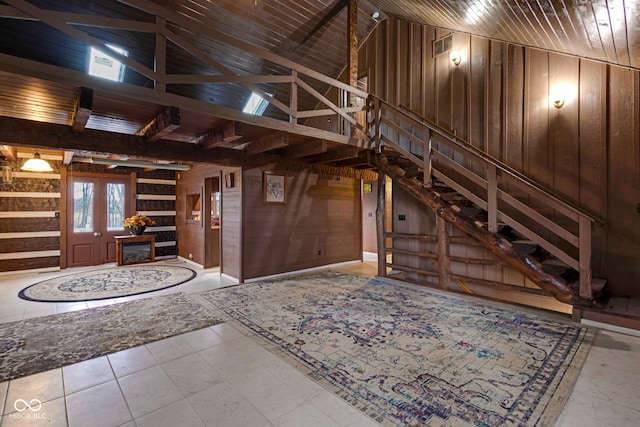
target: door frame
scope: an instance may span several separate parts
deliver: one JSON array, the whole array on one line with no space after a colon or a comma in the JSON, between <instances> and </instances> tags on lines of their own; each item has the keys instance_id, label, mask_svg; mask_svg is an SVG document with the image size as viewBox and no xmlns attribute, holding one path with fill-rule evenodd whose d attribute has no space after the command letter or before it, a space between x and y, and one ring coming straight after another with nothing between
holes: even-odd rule
<instances>
[{"instance_id":1,"label":"door frame","mask_svg":"<svg viewBox=\"0 0 640 427\"><path fill-rule=\"evenodd\" d=\"M125 174L117 174L86 172L77 172L69 171L67 167L60 167L60 261L59 263L62 270L68 268L68 262L67 253L68 241L67 237L68 229L68 221L70 213L68 211L68 197L70 197L68 188L74 177L101 178L107 179L114 178L125 179L129 177L130 198L129 203L129 212L125 212L125 216L131 216L137 209L136 205L137 195L137 172L132 172Z\"/></svg>"}]
</instances>

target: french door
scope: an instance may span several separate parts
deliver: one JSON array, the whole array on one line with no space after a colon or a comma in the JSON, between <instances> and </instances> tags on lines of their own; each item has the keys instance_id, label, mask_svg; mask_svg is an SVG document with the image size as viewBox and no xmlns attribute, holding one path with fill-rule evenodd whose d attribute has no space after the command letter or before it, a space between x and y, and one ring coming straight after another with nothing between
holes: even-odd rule
<instances>
[{"instance_id":1,"label":"french door","mask_svg":"<svg viewBox=\"0 0 640 427\"><path fill-rule=\"evenodd\" d=\"M114 176L74 176L68 180L67 203L67 267L89 266L102 264L116 261L116 251L115 236L125 234L123 222L130 210L130 177Z\"/></svg>"}]
</instances>

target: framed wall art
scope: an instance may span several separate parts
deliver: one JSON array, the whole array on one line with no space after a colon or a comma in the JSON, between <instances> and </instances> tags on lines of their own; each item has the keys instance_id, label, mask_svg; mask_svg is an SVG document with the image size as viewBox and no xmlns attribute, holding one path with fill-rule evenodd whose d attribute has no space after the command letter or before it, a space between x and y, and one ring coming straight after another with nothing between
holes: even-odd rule
<instances>
[{"instance_id":1,"label":"framed wall art","mask_svg":"<svg viewBox=\"0 0 640 427\"><path fill-rule=\"evenodd\" d=\"M263 174L263 200L264 204L286 204L287 181L286 176L284 173L265 172Z\"/></svg>"}]
</instances>

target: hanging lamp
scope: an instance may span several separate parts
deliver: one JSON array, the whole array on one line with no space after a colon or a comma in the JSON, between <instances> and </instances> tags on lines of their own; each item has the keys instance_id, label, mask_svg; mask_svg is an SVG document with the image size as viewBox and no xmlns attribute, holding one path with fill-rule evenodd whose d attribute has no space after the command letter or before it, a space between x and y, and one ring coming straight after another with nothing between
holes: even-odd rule
<instances>
[{"instance_id":1,"label":"hanging lamp","mask_svg":"<svg viewBox=\"0 0 640 427\"><path fill-rule=\"evenodd\" d=\"M52 172L53 170L49 163L45 160L41 158L40 154L36 151L33 156L33 158L29 159L25 162L21 168L21 170L33 172Z\"/></svg>"}]
</instances>

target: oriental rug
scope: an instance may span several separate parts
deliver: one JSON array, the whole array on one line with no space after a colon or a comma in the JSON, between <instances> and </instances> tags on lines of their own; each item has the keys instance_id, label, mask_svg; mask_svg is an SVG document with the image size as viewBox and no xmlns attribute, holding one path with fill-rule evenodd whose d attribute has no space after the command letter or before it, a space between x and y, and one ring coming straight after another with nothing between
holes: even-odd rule
<instances>
[{"instance_id":1,"label":"oriental rug","mask_svg":"<svg viewBox=\"0 0 640 427\"><path fill-rule=\"evenodd\" d=\"M154 297L26 320L0 324L0 382L22 377L101 356L154 341L221 323L221 319L202 305L183 293Z\"/></svg>"},{"instance_id":2,"label":"oriental rug","mask_svg":"<svg viewBox=\"0 0 640 427\"><path fill-rule=\"evenodd\" d=\"M19 297L26 300L45 302L71 302L107 299L142 294L168 288L182 284L196 277L196 272L186 267L153 264L141 266L123 266L83 272L60 276L31 285L19 292Z\"/></svg>"},{"instance_id":3,"label":"oriental rug","mask_svg":"<svg viewBox=\"0 0 640 427\"><path fill-rule=\"evenodd\" d=\"M373 279L328 271L323 273L262 282L206 292L199 295L263 341L267 347L383 425L412 426L551 426L562 410L588 352L593 334L587 329L552 314L443 293L384 279Z\"/></svg>"}]
</instances>

